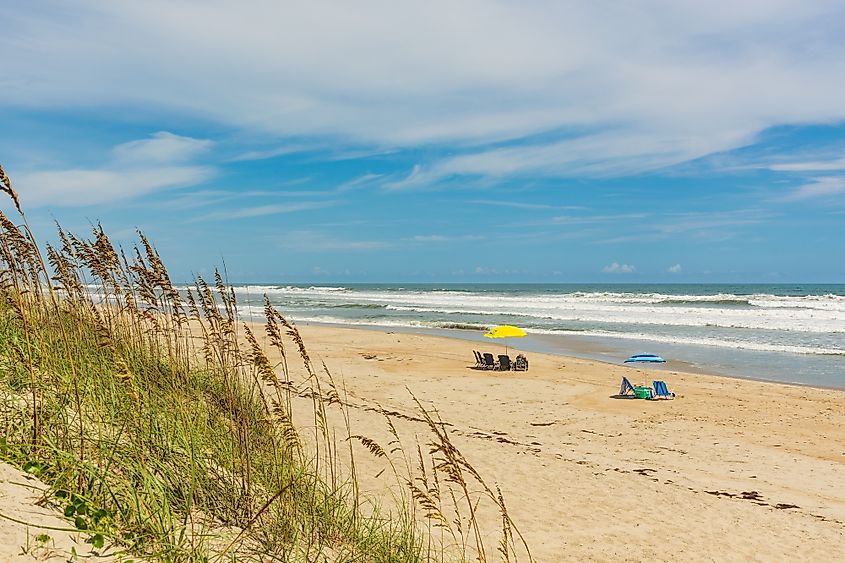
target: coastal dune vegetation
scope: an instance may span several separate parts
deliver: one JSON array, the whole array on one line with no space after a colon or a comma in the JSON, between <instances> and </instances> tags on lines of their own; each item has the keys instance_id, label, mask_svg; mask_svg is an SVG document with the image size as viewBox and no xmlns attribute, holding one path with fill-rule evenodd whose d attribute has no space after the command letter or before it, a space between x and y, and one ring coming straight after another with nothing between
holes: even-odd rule
<instances>
[{"instance_id":1,"label":"coastal dune vegetation","mask_svg":"<svg viewBox=\"0 0 845 563\"><path fill-rule=\"evenodd\" d=\"M155 246L141 232L131 249L114 245L99 224L84 238L57 227L57 243L38 245L12 183L0 167L0 188L14 205L14 213L0 215L0 460L23 469L49 485L42 502L63 512L69 527L96 551L123 559L175 561L531 561L531 555L496 486L490 486L456 447L436 410L417 401L417 415L429 432L420 443L409 443L396 431L391 412L382 412L391 441L380 443L351 427L344 387L326 365L311 357L296 326L266 301L261 325L242 319L233 290L219 271L210 281L198 276L189 288L176 288ZM356 459L363 454L381 460L388 469L379 477L396 481L388 499L370 499L356 472ZM294 403L308 405L308 417L294 417Z\"/></svg>"}]
</instances>

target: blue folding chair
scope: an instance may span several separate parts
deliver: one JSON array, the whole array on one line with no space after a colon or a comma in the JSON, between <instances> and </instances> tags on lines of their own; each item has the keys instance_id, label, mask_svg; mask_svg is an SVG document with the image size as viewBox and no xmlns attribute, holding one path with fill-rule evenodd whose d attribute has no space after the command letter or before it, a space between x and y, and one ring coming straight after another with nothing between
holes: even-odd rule
<instances>
[{"instance_id":1,"label":"blue folding chair","mask_svg":"<svg viewBox=\"0 0 845 563\"><path fill-rule=\"evenodd\" d=\"M635 393L635 388L626 377L623 377L621 383L619 394L619 396L634 395Z\"/></svg>"},{"instance_id":2,"label":"blue folding chair","mask_svg":"<svg viewBox=\"0 0 845 563\"><path fill-rule=\"evenodd\" d=\"M675 393L669 392L665 382L660 380L653 381L654 392L653 399L672 399L675 397Z\"/></svg>"}]
</instances>

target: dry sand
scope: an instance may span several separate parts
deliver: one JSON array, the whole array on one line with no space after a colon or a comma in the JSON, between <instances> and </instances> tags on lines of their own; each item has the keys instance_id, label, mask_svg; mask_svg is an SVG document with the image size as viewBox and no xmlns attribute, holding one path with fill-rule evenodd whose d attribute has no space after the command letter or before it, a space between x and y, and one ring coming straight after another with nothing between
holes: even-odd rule
<instances>
[{"instance_id":1,"label":"dry sand","mask_svg":"<svg viewBox=\"0 0 845 563\"><path fill-rule=\"evenodd\" d=\"M95 550L91 544L85 542L88 535L76 532L62 531L73 527L57 507L44 506L39 502L47 488L41 481L7 464L0 462L0 536L0 562L13 561L47 561L54 562L77 561L107 562L120 561L120 557L109 555L110 549Z\"/></svg>"},{"instance_id":2,"label":"dry sand","mask_svg":"<svg viewBox=\"0 0 845 563\"><path fill-rule=\"evenodd\" d=\"M845 392L695 374L642 370L573 358L529 353L530 372L488 372L472 369L474 342L432 336L307 325L301 330L312 356L325 362L336 376L342 376L351 402L353 431L387 441L383 417L362 407L375 401L388 410L413 415L414 407L408 389L424 402L436 406L460 449L488 480L500 484L512 517L526 536L536 561L691 560L695 561L784 560L845 561ZM678 396L673 401L614 400L623 374L636 383L662 378ZM359 469L365 485L379 491L378 462L372 460ZM403 420L404 429L425 437L422 424ZM501 354L501 347L491 341L483 350Z\"/></svg>"}]
</instances>

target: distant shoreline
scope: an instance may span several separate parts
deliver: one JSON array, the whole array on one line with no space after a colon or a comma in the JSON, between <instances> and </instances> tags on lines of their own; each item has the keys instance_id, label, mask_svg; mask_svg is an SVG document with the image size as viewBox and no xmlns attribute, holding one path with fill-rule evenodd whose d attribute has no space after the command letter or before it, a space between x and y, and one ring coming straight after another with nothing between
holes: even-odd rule
<instances>
[{"instance_id":1,"label":"distant shoreline","mask_svg":"<svg viewBox=\"0 0 845 563\"><path fill-rule=\"evenodd\" d=\"M845 285L749 284L358 284L306 286L284 284L235 286L244 315L255 315L263 312L263 298L296 321L450 335L472 340L479 336L475 331L463 332L454 329L484 330L499 323L518 326L531 335L522 345L528 350L600 360L614 365L635 353L658 353L671 361L667 368L678 367L694 372L830 388L845 388Z\"/></svg>"}]
</instances>

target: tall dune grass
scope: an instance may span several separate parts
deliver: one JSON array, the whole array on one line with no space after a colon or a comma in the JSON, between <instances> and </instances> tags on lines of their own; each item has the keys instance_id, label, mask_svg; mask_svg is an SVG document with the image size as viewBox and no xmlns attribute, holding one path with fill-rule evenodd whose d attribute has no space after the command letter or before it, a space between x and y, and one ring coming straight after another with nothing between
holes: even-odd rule
<instances>
[{"instance_id":1,"label":"tall dune grass","mask_svg":"<svg viewBox=\"0 0 845 563\"><path fill-rule=\"evenodd\" d=\"M424 446L404 444L390 414L383 413L391 440L385 447L350 428L349 406L327 366L315 366L295 325L266 302L263 327L242 322L233 290L218 272L209 282L198 276L190 289L176 289L155 247L139 231L137 244L127 249L115 247L98 224L89 237L79 237L57 226L57 243L38 247L12 184L0 166L0 187L11 199L18 217L0 216L0 458L35 474L51 486L48 498L95 547L163 561L439 561L531 558L510 518L500 491L492 489L452 443L443 422L418 402L419 416L430 435ZM401 492L384 505L365 503L354 460L363 451L391 467L382 478L398 482ZM495 549L486 545L493 531L480 528L478 510L494 510L501 524ZM309 423L295 422L294 403L309 405Z\"/></svg>"}]
</instances>

